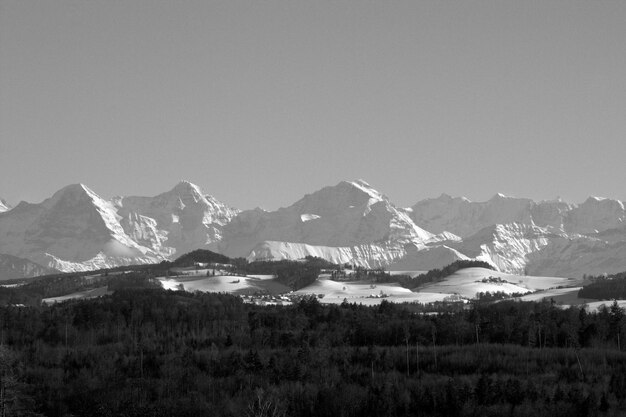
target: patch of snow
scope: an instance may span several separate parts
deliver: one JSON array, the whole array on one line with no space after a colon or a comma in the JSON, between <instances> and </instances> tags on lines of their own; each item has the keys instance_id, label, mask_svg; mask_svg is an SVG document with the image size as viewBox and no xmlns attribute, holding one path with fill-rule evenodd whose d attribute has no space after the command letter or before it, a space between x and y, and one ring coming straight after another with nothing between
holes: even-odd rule
<instances>
[{"instance_id":1,"label":"patch of snow","mask_svg":"<svg viewBox=\"0 0 626 417\"><path fill-rule=\"evenodd\" d=\"M322 216L320 216L313 214L302 214L301 217L301 221L304 222L305 222L313 220L318 219Z\"/></svg>"}]
</instances>

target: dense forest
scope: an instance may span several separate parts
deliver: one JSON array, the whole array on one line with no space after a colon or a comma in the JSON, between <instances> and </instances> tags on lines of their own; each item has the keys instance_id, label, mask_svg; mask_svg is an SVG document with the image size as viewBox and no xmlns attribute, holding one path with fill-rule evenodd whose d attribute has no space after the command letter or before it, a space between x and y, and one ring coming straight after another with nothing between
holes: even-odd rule
<instances>
[{"instance_id":1,"label":"dense forest","mask_svg":"<svg viewBox=\"0 0 626 417\"><path fill-rule=\"evenodd\" d=\"M626 413L626 353L621 351L620 340L626 325L622 311L617 305L592 314L577 308L561 309L552 303L524 303L520 302L476 303L467 309L455 307L436 315L421 314L416 306L384 302L375 308L352 304L324 306L312 297L292 306L259 306L243 303L240 298L224 294L188 293L151 288L151 281L136 279L135 284L103 298L37 307L0 307L0 415L95 416L492 416L614 416Z\"/></svg>"},{"instance_id":2,"label":"dense forest","mask_svg":"<svg viewBox=\"0 0 626 417\"><path fill-rule=\"evenodd\" d=\"M233 260L234 268L234 272L246 275L251 274L270 275L274 275L278 281L294 290L303 288L313 283L319 276L323 269L338 270L339 266L320 258L308 256L301 260L260 261L248 262L243 259L239 259Z\"/></svg>"},{"instance_id":3,"label":"dense forest","mask_svg":"<svg viewBox=\"0 0 626 417\"><path fill-rule=\"evenodd\" d=\"M181 267L188 267L193 266L197 263L202 263L207 264L212 263L227 264L231 263L231 259L224 255L207 250L200 249L185 254L181 256L171 263L172 266Z\"/></svg>"},{"instance_id":4,"label":"dense forest","mask_svg":"<svg viewBox=\"0 0 626 417\"><path fill-rule=\"evenodd\" d=\"M604 276L590 276L584 277L593 282L580 289L578 294L580 298L586 298L602 300L622 299L626 299L626 272Z\"/></svg>"}]
</instances>

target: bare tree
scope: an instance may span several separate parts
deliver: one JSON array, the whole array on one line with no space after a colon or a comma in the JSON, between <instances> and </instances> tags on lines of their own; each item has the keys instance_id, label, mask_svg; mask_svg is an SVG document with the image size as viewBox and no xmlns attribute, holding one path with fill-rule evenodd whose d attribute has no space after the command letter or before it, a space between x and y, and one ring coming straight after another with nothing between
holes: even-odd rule
<instances>
[{"instance_id":1,"label":"bare tree","mask_svg":"<svg viewBox=\"0 0 626 417\"><path fill-rule=\"evenodd\" d=\"M255 391L255 398L252 403L249 404L246 413L246 417L284 417L286 413L277 399L272 396L267 394L263 389L259 388Z\"/></svg>"}]
</instances>

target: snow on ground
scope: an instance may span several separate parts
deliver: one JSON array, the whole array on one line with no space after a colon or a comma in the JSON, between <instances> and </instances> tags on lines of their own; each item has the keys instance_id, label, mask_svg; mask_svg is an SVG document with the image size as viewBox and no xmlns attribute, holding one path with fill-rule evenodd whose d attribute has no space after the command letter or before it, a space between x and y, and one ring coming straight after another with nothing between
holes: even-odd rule
<instances>
[{"instance_id":1,"label":"snow on ground","mask_svg":"<svg viewBox=\"0 0 626 417\"><path fill-rule=\"evenodd\" d=\"M76 299L86 299L95 298L111 294L113 293L108 291L108 286L98 288L86 290L62 296L42 299L42 303L47 304L52 304L66 301Z\"/></svg>"},{"instance_id":2,"label":"snow on ground","mask_svg":"<svg viewBox=\"0 0 626 417\"><path fill-rule=\"evenodd\" d=\"M453 294L429 293L418 293L402 287L397 284L374 284L368 281L361 281L339 282L330 280L328 276L321 276L316 282L294 293L305 295L307 294L324 295L319 301L322 303L333 304L341 304L345 298L348 303L361 303L365 305L374 305L379 304L384 300L397 303L410 302L426 303L437 301L441 301L446 297ZM385 294L388 297L380 297Z\"/></svg>"},{"instance_id":3,"label":"snow on ground","mask_svg":"<svg viewBox=\"0 0 626 417\"><path fill-rule=\"evenodd\" d=\"M373 283L369 281L351 281L343 282L330 280L330 274L322 274L316 282L307 287L295 292L296 295L321 295L320 303L341 304L343 300L370 305L380 304L383 300L399 303L429 303L439 301L475 298L478 292L532 293L520 298L524 300L540 300L544 298L554 298L558 304L581 304L588 300L577 300L577 292L580 287L571 287L581 283L580 279L553 277L521 276L504 273L483 268L468 268L459 271L439 282L428 284L414 291L402 287L395 283ZM217 270L217 276L205 276L213 270L201 269L197 270L186 268L178 270L179 276L159 278L164 288L173 290L182 289L186 291L221 292L250 295L260 292L272 294L289 293L291 289L279 283L270 275L253 275L245 277L226 275L225 271ZM409 275L415 277L424 271L394 271L391 275ZM569 288L555 288L565 286Z\"/></svg>"},{"instance_id":4,"label":"snow on ground","mask_svg":"<svg viewBox=\"0 0 626 417\"><path fill-rule=\"evenodd\" d=\"M253 294L257 292L263 292L273 294L285 293L290 291L290 288L276 281L272 275L251 275L245 277L241 276L219 275L207 277L206 273L203 275L179 276L175 277L164 277L158 278L165 289L177 290L182 289L189 292L199 291L204 292L220 292L242 294Z\"/></svg>"},{"instance_id":5,"label":"snow on ground","mask_svg":"<svg viewBox=\"0 0 626 417\"><path fill-rule=\"evenodd\" d=\"M388 273L392 276L403 275L407 275L413 278L414 278L419 275L427 273L429 271L388 271Z\"/></svg>"},{"instance_id":6,"label":"snow on ground","mask_svg":"<svg viewBox=\"0 0 626 417\"><path fill-rule=\"evenodd\" d=\"M458 271L441 281L425 285L419 289L420 292L451 293L456 293L466 298L474 298L478 292L504 292L508 294L517 293L525 293L552 288L559 286L572 286L580 283L582 280L570 278L529 276L522 276L504 273L484 268L467 268ZM501 282L481 282L485 279L489 280L489 278L501 279Z\"/></svg>"}]
</instances>

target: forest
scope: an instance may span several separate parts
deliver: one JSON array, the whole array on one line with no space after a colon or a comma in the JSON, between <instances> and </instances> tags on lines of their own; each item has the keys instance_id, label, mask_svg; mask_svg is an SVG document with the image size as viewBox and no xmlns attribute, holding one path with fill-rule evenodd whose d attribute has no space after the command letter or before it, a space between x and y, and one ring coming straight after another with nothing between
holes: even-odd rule
<instances>
[{"instance_id":1,"label":"forest","mask_svg":"<svg viewBox=\"0 0 626 417\"><path fill-rule=\"evenodd\" d=\"M586 278L592 282L579 290L578 295L581 298L586 298L602 300L626 299L626 272L604 276L587 276Z\"/></svg>"},{"instance_id":2,"label":"forest","mask_svg":"<svg viewBox=\"0 0 626 417\"><path fill-rule=\"evenodd\" d=\"M296 416L613 416L626 414L626 356L619 343L626 327L623 310L615 304L594 313L578 308L563 309L550 302L528 303L507 300L495 303L477 302L461 309L458 305L441 308L440 314L424 314L414 305L399 305L383 301L379 306L367 307L358 304L322 305L314 297L290 306L260 306L244 303L234 295L167 291L154 287L149 279L136 278L133 283L116 289L112 295L92 300L74 301L48 306L24 307L8 306L0 308L0 415L7 416Z\"/></svg>"}]
</instances>

